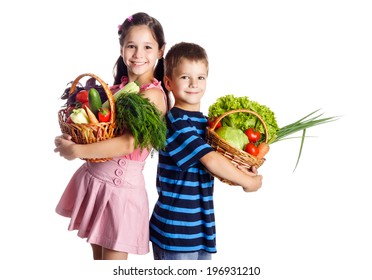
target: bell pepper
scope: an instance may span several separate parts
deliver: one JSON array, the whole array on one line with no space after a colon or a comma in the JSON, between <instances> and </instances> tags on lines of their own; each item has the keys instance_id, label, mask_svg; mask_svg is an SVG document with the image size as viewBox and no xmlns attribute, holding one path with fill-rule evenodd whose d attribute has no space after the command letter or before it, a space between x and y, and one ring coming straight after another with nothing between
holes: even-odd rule
<instances>
[{"instance_id":1,"label":"bell pepper","mask_svg":"<svg viewBox=\"0 0 372 280\"><path fill-rule=\"evenodd\" d=\"M99 122L108 122L110 119L111 113L109 109L107 108L100 108L98 112L98 118Z\"/></svg>"}]
</instances>

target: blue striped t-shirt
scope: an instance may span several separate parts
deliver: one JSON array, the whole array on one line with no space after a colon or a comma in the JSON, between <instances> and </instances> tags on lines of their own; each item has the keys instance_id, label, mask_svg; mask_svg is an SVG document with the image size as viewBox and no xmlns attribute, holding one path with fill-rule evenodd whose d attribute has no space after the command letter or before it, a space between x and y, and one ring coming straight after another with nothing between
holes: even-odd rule
<instances>
[{"instance_id":1,"label":"blue striped t-shirt","mask_svg":"<svg viewBox=\"0 0 372 280\"><path fill-rule=\"evenodd\" d=\"M192 112L173 107L166 116L167 126L167 143L165 151L159 151L159 159L156 184L159 196L150 221L150 240L161 248L172 251L187 252L202 250L212 253L216 253L216 242L213 200L213 191L214 179L204 168L200 161L202 157L214 149L204 141L207 120L201 112Z\"/></svg>"}]
</instances>

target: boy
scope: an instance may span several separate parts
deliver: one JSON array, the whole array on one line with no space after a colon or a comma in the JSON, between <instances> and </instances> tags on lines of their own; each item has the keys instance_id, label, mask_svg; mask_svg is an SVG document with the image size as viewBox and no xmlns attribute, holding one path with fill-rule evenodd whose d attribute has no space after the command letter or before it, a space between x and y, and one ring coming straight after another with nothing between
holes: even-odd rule
<instances>
[{"instance_id":1,"label":"boy","mask_svg":"<svg viewBox=\"0 0 372 280\"><path fill-rule=\"evenodd\" d=\"M154 259L159 260L211 260L211 254L216 252L216 239L213 200L213 191L214 181L208 170L217 176L225 178L243 187L244 191L249 192L258 190L262 183L262 176L252 172L237 168L227 159L215 151L204 139L207 119L200 111L200 101L206 89L206 82L208 74L208 59L205 50L196 44L182 42L173 46L168 52L165 59L165 74L164 83L167 89L173 93L175 103L173 108L166 115L167 129L167 145L164 151L159 151L159 159L157 175L157 188L159 196L150 221L150 239L153 245Z\"/></svg>"}]
</instances>

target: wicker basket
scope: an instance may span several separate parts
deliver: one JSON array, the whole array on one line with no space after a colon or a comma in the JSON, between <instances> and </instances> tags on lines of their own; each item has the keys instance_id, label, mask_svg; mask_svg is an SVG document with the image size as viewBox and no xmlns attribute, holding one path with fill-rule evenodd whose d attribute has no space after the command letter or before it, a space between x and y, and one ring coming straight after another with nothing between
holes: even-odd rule
<instances>
[{"instance_id":1,"label":"wicker basket","mask_svg":"<svg viewBox=\"0 0 372 280\"><path fill-rule=\"evenodd\" d=\"M84 124L67 123L67 108L61 109L58 113L59 124L62 132L71 135L72 139L75 143L82 144L88 144L105 140L109 139L114 137L116 125L115 120L116 119L115 102L111 91L106 83L97 76L90 73L86 73L78 76L73 82L70 88L69 94L71 95L74 91L81 78L88 76L95 78L102 86L107 96L111 111L111 117L109 122L92 123ZM83 159L92 162L104 162L112 158L91 158L89 159Z\"/></svg>"},{"instance_id":2,"label":"wicker basket","mask_svg":"<svg viewBox=\"0 0 372 280\"><path fill-rule=\"evenodd\" d=\"M237 110L233 110L226 112L215 119L214 124L206 130L206 140L208 144L218 152L227 158L236 166L242 166L248 169L254 167L258 168L264 163L265 159L260 159L242 150L231 145L225 140L218 135L215 131L216 126L222 119L228 115L241 112L250 114L254 115L259 119L263 126L265 131L265 141L267 144L268 136L268 132L267 127L264 121L260 115L253 111L245 109L239 109ZM212 174L212 175L216 177L221 181L230 185L237 185L230 181Z\"/></svg>"}]
</instances>

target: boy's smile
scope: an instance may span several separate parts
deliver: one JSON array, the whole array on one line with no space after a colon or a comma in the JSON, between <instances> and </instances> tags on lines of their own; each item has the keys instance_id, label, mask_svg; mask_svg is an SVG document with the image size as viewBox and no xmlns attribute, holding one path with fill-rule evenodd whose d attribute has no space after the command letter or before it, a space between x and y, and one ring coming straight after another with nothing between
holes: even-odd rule
<instances>
[{"instance_id":1,"label":"boy's smile","mask_svg":"<svg viewBox=\"0 0 372 280\"><path fill-rule=\"evenodd\" d=\"M178 65L173 71L171 80L169 77L165 77L165 84L168 90L172 92L174 96L175 100L175 106L185 110L192 111L200 111L200 102L205 92L206 88L206 84L208 73L208 69L205 63L201 61L191 61L186 59L182 59Z\"/></svg>"}]
</instances>

